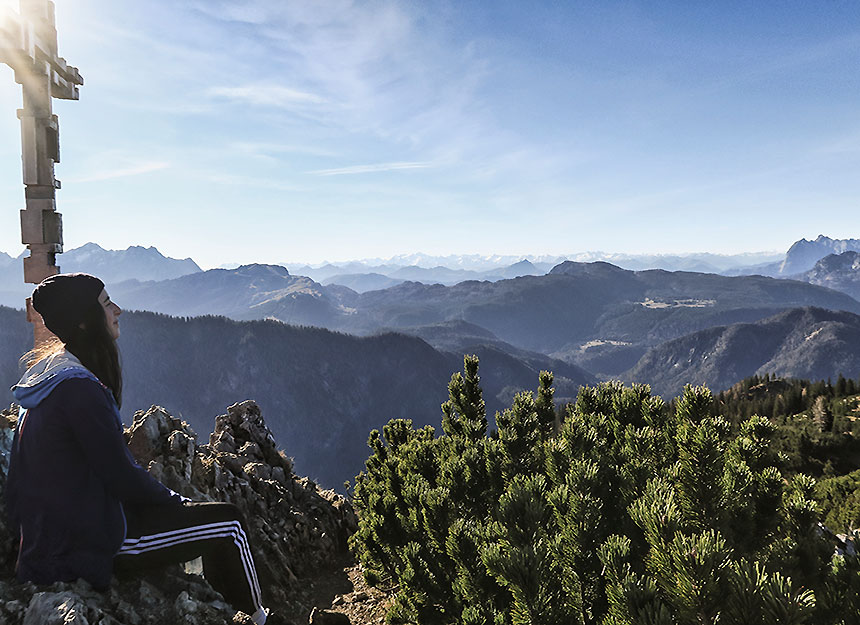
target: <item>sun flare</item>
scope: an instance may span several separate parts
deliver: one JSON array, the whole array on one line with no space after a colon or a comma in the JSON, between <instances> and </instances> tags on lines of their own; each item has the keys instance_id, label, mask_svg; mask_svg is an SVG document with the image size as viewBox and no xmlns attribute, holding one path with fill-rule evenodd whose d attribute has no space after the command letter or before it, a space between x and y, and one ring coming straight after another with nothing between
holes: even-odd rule
<instances>
[{"instance_id":1,"label":"sun flare","mask_svg":"<svg viewBox=\"0 0 860 625\"><path fill-rule=\"evenodd\" d=\"M0 0L0 28L5 31L8 23L12 21L16 21L20 13L19 10L19 4L18 0ZM0 45L5 45L5 42L0 42Z\"/></svg>"}]
</instances>

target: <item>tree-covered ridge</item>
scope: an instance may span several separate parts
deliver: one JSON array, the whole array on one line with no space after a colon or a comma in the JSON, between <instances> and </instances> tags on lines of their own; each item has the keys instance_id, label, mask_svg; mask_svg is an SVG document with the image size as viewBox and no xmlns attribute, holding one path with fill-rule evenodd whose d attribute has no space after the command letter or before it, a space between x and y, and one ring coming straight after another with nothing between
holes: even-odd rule
<instances>
[{"instance_id":1,"label":"tree-covered ridge","mask_svg":"<svg viewBox=\"0 0 860 625\"><path fill-rule=\"evenodd\" d=\"M840 400L854 396L860 391L860 380L856 380L839 375L835 383L830 380L813 381L798 379L786 379L768 374L761 376L755 375L742 380L729 389L716 395L712 413L721 412L728 418L736 419L758 414L777 418L811 409L819 396L834 400Z\"/></svg>"},{"instance_id":2,"label":"tree-covered ridge","mask_svg":"<svg viewBox=\"0 0 860 625\"><path fill-rule=\"evenodd\" d=\"M856 557L839 554L817 526L820 517L814 497L815 480L799 473L789 479L773 442L779 427L767 418L757 416L736 422L712 413L713 398L707 388L687 388L671 410L645 386L624 387L616 382L582 389L576 403L559 414L553 407L552 374L542 373L537 394L521 393L497 419L498 431L489 434L475 358L465 358L465 373L452 376L439 437L430 426L415 430L410 421L394 420L368 439L373 452L356 484L354 499L362 521L351 543L371 582L396 588L396 598L388 619L392 623L536 624L597 623L604 625L682 623L856 623L860 609L860 567Z\"/></svg>"},{"instance_id":3,"label":"tree-covered ridge","mask_svg":"<svg viewBox=\"0 0 860 625\"><path fill-rule=\"evenodd\" d=\"M768 416L778 427L774 442L775 449L785 455L785 469L790 473L803 472L818 478L844 475L860 467L860 382L840 375L835 382L786 379L765 375L744 379L728 390L718 394L711 409L711 414L720 414L734 424L738 424L754 415Z\"/></svg>"}]
</instances>

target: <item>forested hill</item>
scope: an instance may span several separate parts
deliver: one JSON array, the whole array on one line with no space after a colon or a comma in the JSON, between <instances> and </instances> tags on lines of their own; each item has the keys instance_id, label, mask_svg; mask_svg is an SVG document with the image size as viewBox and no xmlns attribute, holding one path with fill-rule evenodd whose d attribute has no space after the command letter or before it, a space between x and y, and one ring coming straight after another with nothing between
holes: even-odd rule
<instances>
[{"instance_id":1,"label":"forested hill","mask_svg":"<svg viewBox=\"0 0 860 625\"><path fill-rule=\"evenodd\" d=\"M854 378L860 371L860 316L851 313L808 307L793 309L754 323L742 323L706 329L662 344L649 350L624 377L628 381L649 383L656 393L666 396L678 395L685 384L702 384L717 392L728 388L741 379L754 375L775 374L779 376L812 379L836 378L840 374Z\"/></svg>"},{"instance_id":2,"label":"forested hill","mask_svg":"<svg viewBox=\"0 0 860 625\"><path fill-rule=\"evenodd\" d=\"M412 418L417 424L440 425L440 405L447 397L446 387L452 373L462 368L462 354L438 351L419 338L392 333L369 337L357 337L315 328L290 326L276 321L239 322L220 317L177 318L151 313L123 313L121 346L125 375L124 420L128 423L133 412L158 403L189 422L200 433L211 431L213 419L229 405L245 399L255 399L266 415L267 422L289 455L295 456L297 471L319 479L324 485L338 487L360 471L368 454L366 443L369 431L396 417ZM555 369L559 399L573 399L580 385L593 382L591 376L575 367L544 357L540 360L522 358L506 353L493 344L474 344L470 350L482 359L483 384L490 414L510 404L514 392L535 387L539 369ZM0 369L7 403L13 400L7 390L18 378L17 358L31 345L31 330L21 311L0 307Z\"/></svg>"}]
</instances>

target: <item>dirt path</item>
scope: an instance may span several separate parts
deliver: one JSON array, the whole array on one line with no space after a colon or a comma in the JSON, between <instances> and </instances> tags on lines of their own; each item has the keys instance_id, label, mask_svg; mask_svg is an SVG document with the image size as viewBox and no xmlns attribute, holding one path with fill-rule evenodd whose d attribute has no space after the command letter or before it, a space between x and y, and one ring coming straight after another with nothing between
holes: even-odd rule
<instances>
[{"instance_id":1,"label":"dirt path","mask_svg":"<svg viewBox=\"0 0 860 625\"><path fill-rule=\"evenodd\" d=\"M308 580L312 603L318 610L329 610L344 614L349 618L352 625L382 625L385 621L385 615L390 605L391 600L389 595L366 584L359 566L349 559L338 564L342 567L321 574Z\"/></svg>"}]
</instances>

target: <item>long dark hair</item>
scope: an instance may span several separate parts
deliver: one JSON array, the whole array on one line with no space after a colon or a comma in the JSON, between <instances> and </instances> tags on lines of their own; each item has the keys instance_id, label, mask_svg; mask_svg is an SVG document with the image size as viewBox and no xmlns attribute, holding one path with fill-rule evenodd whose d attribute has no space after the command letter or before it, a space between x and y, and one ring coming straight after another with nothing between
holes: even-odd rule
<instances>
[{"instance_id":1,"label":"long dark hair","mask_svg":"<svg viewBox=\"0 0 860 625\"><path fill-rule=\"evenodd\" d=\"M122 406L122 371L119 353L116 343L108 328L104 308L100 302L96 301L87 310L81 323L65 340L66 350L70 352L80 360L82 365L95 375L112 393L118 407Z\"/></svg>"}]
</instances>

